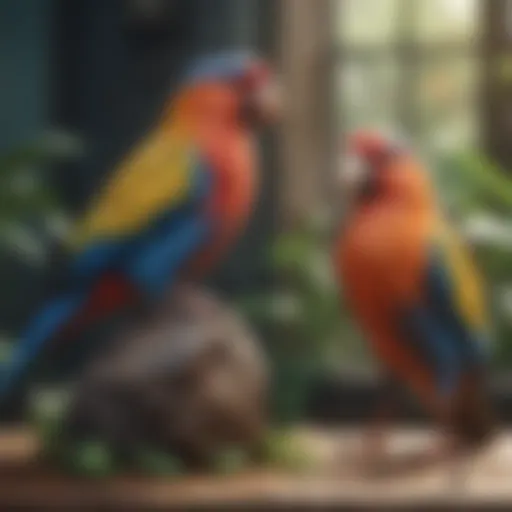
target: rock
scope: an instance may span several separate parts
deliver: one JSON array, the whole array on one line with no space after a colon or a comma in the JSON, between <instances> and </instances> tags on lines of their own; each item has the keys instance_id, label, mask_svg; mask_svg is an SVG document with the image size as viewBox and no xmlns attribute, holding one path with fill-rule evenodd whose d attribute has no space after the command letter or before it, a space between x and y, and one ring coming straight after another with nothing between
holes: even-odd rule
<instances>
[{"instance_id":1,"label":"rock","mask_svg":"<svg viewBox=\"0 0 512 512\"><path fill-rule=\"evenodd\" d=\"M257 340L239 316L228 306L212 295L189 286L178 289L161 307L142 323L115 339L109 352L88 367L79 381L65 423L65 431L73 440L104 439L117 453L130 457L138 447L145 446L179 456L189 466L208 464L224 447L240 446L249 449L260 441L266 422L266 398L268 382L266 362Z\"/></svg>"}]
</instances>

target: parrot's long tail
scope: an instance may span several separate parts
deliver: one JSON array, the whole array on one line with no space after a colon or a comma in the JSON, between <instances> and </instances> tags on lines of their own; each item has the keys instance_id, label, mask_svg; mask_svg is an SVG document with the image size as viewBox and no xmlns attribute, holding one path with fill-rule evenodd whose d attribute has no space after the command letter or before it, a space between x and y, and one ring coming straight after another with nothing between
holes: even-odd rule
<instances>
[{"instance_id":1,"label":"parrot's long tail","mask_svg":"<svg viewBox=\"0 0 512 512\"><path fill-rule=\"evenodd\" d=\"M13 355L6 367L0 370L0 402L4 402L10 395L15 386L17 386L33 362L42 351L48 341L52 339L59 331L76 313L82 306L86 298L86 292L81 293L69 293L51 301L35 316L22 336L20 342L15 346Z\"/></svg>"},{"instance_id":2,"label":"parrot's long tail","mask_svg":"<svg viewBox=\"0 0 512 512\"><path fill-rule=\"evenodd\" d=\"M5 368L0 369L0 405L9 399L15 388L22 383L32 364L41 353L49 342L73 336L87 326L104 317L120 309L134 300L136 290L120 277L111 275L104 275L91 290L67 293L51 301L34 317L15 348L12 359Z\"/></svg>"}]
</instances>

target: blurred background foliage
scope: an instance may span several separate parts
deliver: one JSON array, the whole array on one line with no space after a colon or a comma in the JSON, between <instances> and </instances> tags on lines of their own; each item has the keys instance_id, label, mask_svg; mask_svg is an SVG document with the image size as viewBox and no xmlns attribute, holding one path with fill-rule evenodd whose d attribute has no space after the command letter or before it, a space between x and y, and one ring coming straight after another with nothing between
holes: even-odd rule
<instances>
[{"instance_id":1,"label":"blurred background foliage","mask_svg":"<svg viewBox=\"0 0 512 512\"><path fill-rule=\"evenodd\" d=\"M249 42L261 37L270 47L271 16L265 15L261 36L254 13L264 1L192 0L183 1L183 29L171 34L178 39L152 38L149 27L145 44L119 24L121 2L58 2L62 11L54 21L47 1L21 0L9 3L11 14L2 20L17 19L16 31L8 31L7 21L0 36L6 47L24 51L15 59L10 52L0 52L0 62L8 83L9 95L0 95L1 110L8 115L0 141L11 149L0 151L0 294L0 358L7 356L11 344L42 296L54 248L66 233L72 216L68 208L80 209L117 157L147 127L168 92L168 81L193 51ZM336 135L370 124L403 132L415 143L431 165L444 206L472 245L488 285L494 333L496 374L508 372L512 365L512 184L510 171L495 163L487 154L501 130L489 114L489 101L497 96L481 88L490 75L482 48L492 34L481 8L492 3L474 0L333 0L332 60L325 73L330 84ZM269 232L279 231L272 209L284 193L277 185L280 169L265 166L264 199L245 249L228 262L226 277L238 282L238 306L260 333L273 366L272 412L275 423L290 424L303 418L314 383L327 377L373 376L373 363L334 281L329 255L336 218L314 214L304 204L305 221L297 230L276 236L265 256L273 277L264 291L256 271ZM58 427L63 398L58 390L54 395L35 395L32 419L50 450L61 433ZM80 471L98 475L115 471L107 449L95 442L63 455ZM264 448L266 460L289 461L298 450L290 445L285 429L270 433ZM48 133L20 145L11 141L26 140L25 133L39 133L54 116L65 126L72 126L88 141L85 152L80 140L66 133ZM177 462L147 451L141 454L141 466L151 472L168 474L181 471ZM510 89L511 59L509 54L497 58L497 77ZM240 453L223 453L215 464L220 472L228 472L241 463ZM78 159L68 172L58 170L60 164ZM49 113L51 100L56 102L55 112ZM255 291L243 296L256 281ZM58 48L49 48L54 37ZM55 71L48 63L55 60Z\"/></svg>"},{"instance_id":2,"label":"blurred background foliage","mask_svg":"<svg viewBox=\"0 0 512 512\"><path fill-rule=\"evenodd\" d=\"M496 367L505 371L512 365L512 267L509 263L512 247L512 187L510 175L480 149L486 146L481 133L490 138L500 134L481 113L486 112L482 83L487 78L483 45L490 35L483 9L485 2L470 0L333 0L332 64L325 72L329 75L336 132L344 133L360 126L376 125L404 132L418 145L433 169L444 204L474 247L489 286L496 343ZM57 190L67 189L66 203L83 204L103 173L149 121L168 91L169 74L189 53L171 40L142 45L121 29L115 4L81 2L84 16L75 16L70 2L62 2L68 12L60 40L75 31L84 37L65 38L74 66L59 54L62 91L56 90L65 122L77 127L89 144L85 156L79 141L65 134L50 134L0 154L0 276L4 291L0 296L0 335L8 339L15 336L38 300L41 279L47 269L53 245L65 234L70 217ZM301 415L310 386L319 374L367 374L373 369L359 334L334 285L328 254L333 220L314 217L294 232L279 235L266 255L274 277L268 290L240 299L240 307L264 335L275 370L275 417L287 421ZM197 25L198 48L209 48L218 38L224 44L248 41L236 16L243 14L242 1L224 2L225 12L213 23L211 2L201 2L203 9L190 9L191 23ZM43 79L13 69L10 73L12 96L5 99L5 107L13 104L10 128L20 117L28 95L48 101ZM250 272L266 234L274 227L273 210L266 202L257 214L263 229L254 231L236 274L254 282L259 278ZM32 50L42 49L50 26L41 27L41 34L28 24L6 37L32 39ZM80 162L71 173L54 176L53 167L64 159L79 157ZM50 59L36 53L17 62L5 56L6 63L33 67ZM510 81L510 58L499 59L501 80ZM265 198L270 198L279 170L267 174ZM44 22L38 10L29 15L25 7L18 20ZM21 86L28 84L37 89L28 94ZM230 262L227 274L234 274L235 265ZM21 9L22 2L12 2L11 8ZM44 3L32 1L35 10ZM6 129L1 140L10 140Z\"/></svg>"},{"instance_id":3,"label":"blurred background foliage","mask_svg":"<svg viewBox=\"0 0 512 512\"><path fill-rule=\"evenodd\" d=\"M50 167L80 156L81 148L79 140L62 132L52 132L44 135L35 140L5 151L0 156L0 232L3 236L15 226L27 225L36 218L40 221L46 221L60 215L65 215L60 199L51 185Z\"/></svg>"},{"instance_id":4,"label":"blurred background foliage","mask_svg":"<svg viewBox=\"0 0 512 512\"><path fill-rule=\"evenodd\" d=\"M475 151L471 151L454 155L444 159L438 168L437 181L445 203L452 212L461 230L474 248L475 257L481 268L486 281L495 347L494 362L497 369L503 371L511 368L512 362L512 223L512 181L508 172L497 165L488 157Z\"/></svg>"},{"instance_id":5,"label":"blurred background foliage","mask_svg":"<svg viewBox=\"0 0 512 512\"><path fill-rule=\"evenodd\" d=\"M24 273L43 275L47 270L52 249L65 234L70 218L56 189L52 184L52 169L58 164L62 164L79 157L83 149L79 139L66 133L54 131L46 133L33 140L6 150L0 154L0 261L5 264L15 260L19 269L24 269ZM11 268L9 275L2 276L2 282L5 289L10 290L10 296L2 295L6 302L10 300L16 304L16 275ZM0 358L6 358L9 351L11 340L16 333L9 330L0 334ZM15 322L10 322L8 309L3 308L1 329L8 329ZM22 298L29 304L35 292L31 289L31 294ZM22 307L20 313L24 313Z\"/></svg>"},{"instance_id":6,"label":"blurred background foliage","mask_svg":"<svg viewBox=\"0 0 512 512\"><path fill-rule=\"evenodd\" d=\"M240 307L260 331L273 365L274 386L271 398L274 418L279 422L289 423L299 420L305 412L312 385L327 373L335 374L341 372L346 375L366 373L371 365L367 357L364 344L345 307L332 273L329 249L332 238L332 226L329 219L313 217L297 230L278 236L268 254L269 263L274 273L274 285L265 293L246 298L240 302Z\"/></svg>"},{"instance_id":7,"label":"blurred background foliage","mask_svg":"<svg viewBox=\"0 0 512 512\"><path fill-rule=\"evenodd\" d=\"M269 261L275 273L275 286L265 294L244 299L240 305L251 320L264 334L274 366L275 386L273 396L275 418L280 421L293 422L303 416L312 384L327 375L359 378L372 376L373 364L365 348L365 344L335 283L330 260L333 228L340 219L320 220L313 218L298 230L279 236L269 254ZM512 241L512 181L504 171L487 157L475 151L464 151L428 158L443 206L474 250L476 260L484 276L487 287L495 348L494 363L498 370L508 370L512 364Z\"/></svg>"}]
</instances>

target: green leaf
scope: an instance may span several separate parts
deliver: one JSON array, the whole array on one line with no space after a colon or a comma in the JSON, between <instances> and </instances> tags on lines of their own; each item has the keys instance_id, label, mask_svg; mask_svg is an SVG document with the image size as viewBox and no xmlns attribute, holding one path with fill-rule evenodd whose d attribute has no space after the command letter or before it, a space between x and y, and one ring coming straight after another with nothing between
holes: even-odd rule
<instances>
[{"instance_id":1,"label":"green leaf","mask_svg":"<svg viewBox=\"0 0 512 512\"><path fill-rule=\"evenodd\" d=\"M159 451L157 451L149 447L143 447L136 451L135 464L145 472L149 474L161 476L168 476L179 475L184 472L184 467L182 462L178 457Z\"/></svg>"},{"instance_id":2,"label":"green leaf","mask_svg":"<svg viewBox=\"0 0 512 512\"><path fill-rule=\"evenodd\" d=\"M315 466L315 462L313 455L309 452L296 434L292 430L287 429L273 430L269 431L263 441L262 452L263 463L275 468L295 472L303 472L311 469Z\"/></svg>"},{"instance_id":3,"label":"green leaf","mask_svg":"<svg viewBox=\"0 0 512 512\"><path fill-rule=\"evenodd\" d=\"M230 448L226 448L219 452L212 460L212 468L215 473L226 474L231 474L242 471L249 464L249 458L246 450L238 447L232 447Z\"/></svg>"},{"instance_id":4,"label":"green leaf","mask_svg":"<svg viewBox=\"0 0 512 512\"><path fill-rule=\"evenodd\" d=\"M82 149L79 139L67 135L63 133L56 132L45 135L36 140L9 150L0 156L0 177L8 174L12 174L23 168L38 166L57 161L73 158L79 155Z\"/></svg>"},{"instance_id":5,"label":"green leaf","mask_svg":"<svg viewBox=\"0 0 512 512\"><path fill-rule=\"evenodd\" d=\"M506 208L508 211L512 210L512 180L498 166L494 164L486 157L480 154L474 153L465 153L454 157L454 168L460 172L463 179L468 180L472 186L478 189L481 194L487 194L502 207Z\"/></svg>"},{"instance_id":6,"label":"green leaf","mask_svg":"<svg viewBox=\"0 0 512 512\"><path fill-rule=\"evenodd\" d=\"M283 268L296 265L301 262L308 253L311 247L308 239L304 235L302 232L282 236L277 242L274 247L271 254L273 264L278 268Z\"/></svg>"},{"instance_id":7,"label":"green leaf","mask_svg":"<svg viewBox=\"0 0 512 512\"><path fill-rule=\"evenodd\" d=\"M67 467L73 473L92 478L100 478L113 475L116 469L116 466L113 455L107 444L96 440L92 440L79 443L75 447L70 449L66 457Z\"/></svg>"}]
</instances>

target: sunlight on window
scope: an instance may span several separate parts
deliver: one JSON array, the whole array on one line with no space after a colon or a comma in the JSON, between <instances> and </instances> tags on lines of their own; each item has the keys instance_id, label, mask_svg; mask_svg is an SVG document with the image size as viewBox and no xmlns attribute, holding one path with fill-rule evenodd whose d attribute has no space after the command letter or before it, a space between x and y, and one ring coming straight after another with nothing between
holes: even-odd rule
<instances>
[{"instance_id":1,"label":"sunlight on window","mask_svg":"<svg viewBox=\"0 0 512 512\"><path fill-rule=\"evenodd\" d=\"M337 89L343 91L343 104L340 114L343 120L343 128L350 131L367 125L393 130L397 125L396 110L396 98L398 82L398 66L394 59L388 58L383 58L375 63L370 63L355 61L349 61L339 66L336 77L337 83Z\"/></svg>"},{"instance_id":2,"label":"sunlight on window","mask_svg":"<svg viewBox=\"0 0 512 512\"><path fill-rule=\"evenodd\" d=\"M420 65L418 80L418 103L419 133L429 147L436 149L448 148L460 145L471 145L477 142L478 135L477 131L478 121L476 114L478 101L479 85L478 60L470 57L466 58L459 58L430 62Z\"/></svg>"},{"instance_id":3,"label":"sunlight on window","mask_svg":"<svg viewBox=\"0 0 512 512\"><path fill-rule=\"evenodd\" d=\"M466 147L478 141L479 60L475 43L480 36L481 4L480 0L336 0L336 37L342 51L335 73L335 90L340 126L343 131L367 125L384 127L406 132L427 150L436 148L453 149Z\"/></svg>"},{"instance_id":4,"label":"sunlight on window","mask_svg":"<svg viewBox=\"0 0 512 512\"><path fill-rule=\"evenodd\" d=\"M417 30L418 38L422 41L429 41L436 42L439 38L443 38L449 41L463 41L474 40L478 34L478 27L479 11L481 7L481 0L412 0L419 4L419 14L417 20Z\"/></svg>"},{"instance_id":5,"label":"sunlight on window","mask_svg":"<svg viewBox=\"0 0 512 512\"><path fill-rule=\"evenodd\" d=\"M368 43L385 44L392 42L395 32L397 5L398 0L337 0L336 4L337 16L337 33L343 42L364 44Z\"/></svg>"}]
</instances>

